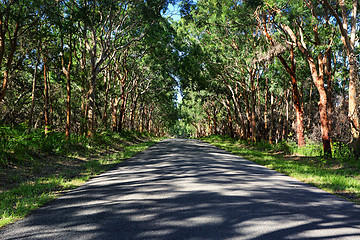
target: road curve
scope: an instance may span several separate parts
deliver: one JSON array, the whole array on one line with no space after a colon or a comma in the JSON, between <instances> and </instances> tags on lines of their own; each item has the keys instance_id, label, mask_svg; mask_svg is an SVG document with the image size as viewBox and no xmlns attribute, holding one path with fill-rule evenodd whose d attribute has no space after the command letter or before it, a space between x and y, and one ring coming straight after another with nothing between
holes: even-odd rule
<instances>
[{"instance_id":1,"label":"road curve","mask_svg":"<svg viewBox=\"0 0 360 240\"><path fill-rule=\"evenodd\" d=\"M25 219L0 230L0 239L146 239L269 239L273 240L288 239L360 239L360 207L316 188L298 181L197 140L169 139L161 142L122 164L118 167L91 180L84 185L64 195L50 204L36 211Z\"/></svg>"}]
</instances>

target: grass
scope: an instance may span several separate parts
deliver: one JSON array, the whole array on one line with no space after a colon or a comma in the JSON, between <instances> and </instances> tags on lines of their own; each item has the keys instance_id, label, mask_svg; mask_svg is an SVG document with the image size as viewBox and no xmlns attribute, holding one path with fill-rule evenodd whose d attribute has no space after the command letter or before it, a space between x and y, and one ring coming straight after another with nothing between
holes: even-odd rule
<instances>
[{"instance_id":1,"label":"grass","mask_svg":"<svg viewBox=\"0 0 360 240\"><path fill-rule=\"evenodd\" d=\"M298 150L291 146L285 143L275 145L271 145L267 143L262 143L252 144L245 141L238 141L230 138L219 136L210 136L201 139L223 149L257 163L297 179L303 182L308 183L329 192L356 203L360 204L360 177L359 164L350 158L344 158L344 156L335 157L331 159L322 157L315 146L311 145L309 149L303 148ZM318 153L316 157L316 152ZM306 156L307 154L311 156Z\"/></svg>"},{"instance_id":2,"label":"grass","mask_svg":"<svg viewBox=\"0 0 360 240\"><path fill-rule=\"evenodd\" d=\"M23 218L32 211L49 202L56 198L61 194L68 190L73 189L83 184L89 179L115 166L125 160L133 156L159 141L160 139L145 133L131 132L125 132L118 134L105 132L98 134L92 139L88 139L81 136L74 136L69 140L64 140L64 136L59 133L54 133L45 138L38 132L28 134L20 129L6 131L7 135L2 139L0 149L0 228ZM5 143L4 138L10 141Z\"/></svg>"}]
</instances>

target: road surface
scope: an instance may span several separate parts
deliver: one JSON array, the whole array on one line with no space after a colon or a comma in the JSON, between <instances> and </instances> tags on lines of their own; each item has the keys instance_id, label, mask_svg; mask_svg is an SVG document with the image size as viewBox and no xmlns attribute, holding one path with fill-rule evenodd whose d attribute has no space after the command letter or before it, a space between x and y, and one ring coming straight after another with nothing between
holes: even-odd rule
<instances>
[{"instance_id":1,"label":"road surface","mask_svg":"<svg viewBox=\"0 0 360 240\"><path fill-rule=\"evenodd\" d=\"M273 240L288 239L360 239L360 207L316 188L298 181L197 140L169 139L161 142L111 170L91 180L84 185L64 195L50 204L36 211L25 219L0 230L0 239L167 239L269 239Z\"/></svg>"}]
</instances>

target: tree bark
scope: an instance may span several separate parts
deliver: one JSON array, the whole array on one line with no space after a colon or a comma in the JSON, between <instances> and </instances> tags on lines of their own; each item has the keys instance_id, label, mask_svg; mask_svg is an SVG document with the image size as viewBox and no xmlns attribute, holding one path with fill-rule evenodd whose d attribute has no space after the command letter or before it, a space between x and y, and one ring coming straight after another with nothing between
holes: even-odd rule
<instances>
[{"instance_id":1,"label":"tree bark","mask_svg":"<svg viewBox=\"0 0 360 240\"><path fill-rule=\"evenodd\" d=\"M256 114L255 110L256 102L256 90L255 85L254 72L251 71L250 73L251 89L251 95L250 93L251 99L251 124L252 138L252 142L256 143L255 142L257 141L257 136L256 119Z\"/></svg>"},{"instance_id":2,"label":"tree bark","mask_svg":"<svg viewBox=\"0 0 360 240\"><path fill-rule=\"evenodd\" d=\"M70 50L69 58L67 66L66 67L65 60L64 52L62 52L61 57L62 67L62 71L66 78L67 93L66 110L66 116L65 135L66 139L70 139L71 125L71 81L70 76L71 78L70 72L72 64L72 50L71 35L70 38L70 42L69 47L70 45ZM61 39L62 45L62 49L64 48L63 39L64 38Z\"/></svg>"},{"instance_id":3,"label":"tree bark","mask_svg":"<svg viewBox=\"0 0 360 240\"><path fill-rule=\"evenodd\" d=\"M130 115L130 119L131 129L134 130L135 128L135 117L137 106L138 101L139 97L139 95L137 94L134 99L133 102L133 104Z\"/></svg>"},{"instance_id":4,"label":"tree bark","mask_svg":"<svg viewBox=\"0 0 360 240\"><path fill-rule=\"evenodd\" d=\"M32 92L31 96L32 100L31 105L29 117L28 128L28 133L30 132L33 126L33 115L35 103L35 96L36 84L38 65L38 61L37 61L35 66L33 79L32 88Z\"/></svg>"},{"instance_id":5,"label":"tree bark","mask_svg":"<svg viewBox=\"0 0 360 240\"><path fill-rule=\"evenodd\" d=\"M269 143L272 144L273 144L274 139L273 135L274 127L274 105L276 101L274 101L274 97L272 92L270 98L271 98L270 103L270 125L269 136L268 134L269 138Z\"/></svg>"},{"instance_id":6,"label":"tree bark","mask_svg":"<svg viewBox=\"0 0 360 240\"><path fill-rule=\"evenodd\" d=\"M308 62L309 62L311 72L314 83L318 90L320 96L320 100L318 103L320 116L320 120L322 136L324 154L330 156L331 156L331 149L330 128L330 123L327 109L328 105L327 91L326 91L324 83L324 76L323 74L319 75L316 69L316 65L313 61L309 60ZM319 68L320 70L323 66L323 62L324 63L321 57L320 56L318 60L319 62Z\"/></svg>"},{"instance_id":7,"label":"tree bark","mask_svg":"<svg viewBox=\"0 0 360 240\"><path fill-rule=\"evenodd\" d=\"M215 103L211 103L213 104L212 107L213 108L212 111L213 109L212 113L212 117L214 128L214 134L217 135L218 133L218 128L217 113Z\"/></svg>"},{"instance_id":8,"label":"tree bark","mask_svg":"<svg viewBox=\"0 0 360 240\"><path fill-rule=\"evenodd\" d=\"M125 115L126 105L127 100L127 96L124 94L123 93L120 99L121 99L120 109L118 125L117 131L121 133L123 131L123 127Z\"/></svg>"},{"instance_id":9,"label":"tree bark","mask_svg":"<svg viewBox=\"0 0 360 240\"><path fill-rule=\"evenodd\" d=\"M117 115L118 101L120 101L116 98L112 100L111 103L112 120L112 131L115 132L117 131Z\"/></svg>"},{"instance_id":10,"label":"tree bark","mask_svg":"<svg viewBox=\"0 0 360 240\"><path fill-rule=\"evenodd\" d=\"M45 134L46 136L49 132L50 121L49 112L49 94L48 85L47 68L47 60L45 56L44 59L43 73L44 81L44 111L45 129Z\"/></svg>"},{"instance_id":11,"label":"tree bark","mask_svg":"<svg viewBox=\"0 0 360 240\"><path fill-rule=\"evenodd\" d=\"M97 75L96 71L92 71L91 76L90 85L89 90L87 95L88 99L87 112L87 120L88 124L87 129L87 136L91 138L94 136L95 126L95 82L96 84Z\"/></svg>"},{"instance_id":12,"label":"tree bark","mask_svg":"<svg viewBox=\"0 0 360 240\"><path fill-rule=\"evenodd\" d=\"M70 73L65 75L67 76L66 77L67 81L66 80L67 86L67 97L66 108L67 106L66 115L66 138L68 139L70 138L71 126L71 86L70 77ZM68 70L70 70L70 66L68 68ZM71 65L70 63L68 64Z\"/></svg>"},{"instance_id":13,"label":"tree bark","mask_svg":"<svg viewBox=\"0 0 360 240\"><path fill-rule=\"evenodd\" d=\"M7 59L6 68L4 72L3 83L2 89L0 91L0 102L4 99L8 86L10 79L9 75L11 70L11 67L13 59L17 46L17 42L18 34L20 27L18 23L16 23L14 34L10 41L10 49L9 54ZM1 30L1 41L0 52L2 56L0 56L0 60L2 60L5 49L5 33L6 29L2 29ZM0 27L2 28L2 24L0 22Z\"/></svg>"},{"instance_id":14,"label":"tree bark","mask_svg":"<svg viewBox=\"0 0 360 240\"><path fill-rule=\"evenodd\" d=\"M266 78L265 81L265 98L264 115L264 131L263 138L265 141L268 140L268 131L269 133L268 124L268 97L269 91L268 82L268 78Z\"/></svg>"}]
</instances>

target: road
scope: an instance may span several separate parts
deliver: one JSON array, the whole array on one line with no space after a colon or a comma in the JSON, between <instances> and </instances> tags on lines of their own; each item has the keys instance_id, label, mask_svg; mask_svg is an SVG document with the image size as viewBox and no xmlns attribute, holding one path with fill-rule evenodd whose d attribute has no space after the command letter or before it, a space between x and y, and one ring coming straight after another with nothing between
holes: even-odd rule
<instances>
[{"instance_id":1,"label":"road","mask_svg":"<svg viewBox=\"0 0 360 240\"><path fill-rule=\"evenodd\" d=\"M360 206L354 204L313 187L197 140L169 139L161 142L111 170L91 180L84 185L65 194L50 204L37 210L25 219L0 230L0 239L167 239L269 239L273 240L288 239L360 239Z\"/></svg>"}]
</instances>

